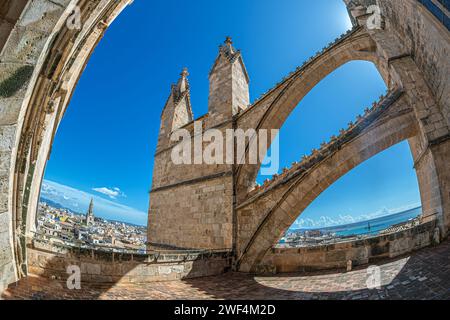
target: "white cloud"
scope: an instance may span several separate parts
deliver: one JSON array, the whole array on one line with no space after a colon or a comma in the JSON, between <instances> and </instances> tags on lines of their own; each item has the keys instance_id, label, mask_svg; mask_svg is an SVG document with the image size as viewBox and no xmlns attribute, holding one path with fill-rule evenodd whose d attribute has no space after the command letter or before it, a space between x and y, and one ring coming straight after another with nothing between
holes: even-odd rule
<instances>
[{"instance_id":1,"label":"white cloud","mask_svg":"<svg viewBox=\"0 0 450 320\"><path fill-rule=\"evenodd\" d=\"M105 195L111 198L112 199L116 199L118 196L125 197L125 194L117 187L112 188L112 189L105 187L101 187L97 188L93 188L92 190Z\"/></svg>"},{"instance_id":2,"label":"white cloud","mask_svg":"<svg viewBox=\"0 0 450 320\"><path fill-rule=\"evenodd\" d=\"M140 225L147 225L147 213L141 211L121 204L77 189L48 180L44 180L42 184L41 193L41 197L53 201L62 205L67 208L79 213L84 213L88 208L91 197L94 199L94 215L107 219L117 220ZM119 188L119 190L113 190L119 194L122 194Z\"/></svg>"},{"instance_id":3,"label":"white cloud","mask_svg":"<svg viewBox=\"0 0 450 320\"><path fill-rule=\"evenodd\" d=\"M99 188L93 188L92 190L97 192L108 196L113 199L117 199L116 198L119 194L119 192L118 191L109 189L105 187L101 187Z\"/></svg>"}]
</instances>

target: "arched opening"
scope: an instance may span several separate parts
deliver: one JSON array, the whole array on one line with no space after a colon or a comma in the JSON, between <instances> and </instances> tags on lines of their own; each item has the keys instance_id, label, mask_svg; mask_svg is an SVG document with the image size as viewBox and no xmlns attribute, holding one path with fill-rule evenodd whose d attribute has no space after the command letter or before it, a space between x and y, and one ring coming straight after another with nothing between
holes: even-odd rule
<instances>
[{"instance_id":1,"label":"arched opening","mask_svg":"<svg viewBox=\"0 0 450 320\"><path fill-rule=\"evenodd\" d=\"M339 135L339 131L348 127L348 123L356 120L358 115L363 115L366 108L371 106L374 101L378 101L381 95L386 94L387 88L374 64L366 61L350 61L333 72L315 86L301 101L289 115L279 131L279 148L280 152L279 163L279 174L283 168L289 168L293 162L298 161L305 155L310 154L312 149L320 148L321 143L329 141L330 137ZM272 176L263 176L260 169L256 181L260 184ZM271 154L270 148L267 154Z\"/></svg>"},{"instance_id":2,"label":"arched opening","mask_svg":"<svg viewBox=\"0 0 450 320\"><path fill-rule=\"evenodd\" d=\"M148 100L141 95L144 84L136 80L155 66L150 62L145 63L146 59L153 60L152 54L144 55L134 55L140 43L147 43L145 30L139 26L140 16L139 8L133 6L110 26L93 53L80 78L71 100L54 136L40 191L40 202L37 207L36 228L31 230L34 241L53 243L63 246L81 247L107 251L145 253L148 195L150 164L149 155L152 153L149 136L155 135L155 127L147 125L148 119L158 117L157 108L148 108ZM138 30L132 37L125 34L123 30L129 27ZM137 57L124 63L121 59L132 55ZM87 218L92 212L92 218L88 223Z\"/></svg>"},{"instance_id":3,"label":"arched opening","mask_svg":"<svg viewBox=\"0 0 450 320\"><path fill-rule=\"evenodd\" d=\"M27 19L32 23L42 27L39 48L27 46L18 54L27 61L18 60L19 69L2 66L7 76L12 75L6 82L11 85L10 79L17 81L13 86L13 90L7 92L7 98L26 83L28 87L20 92L11 102L12 112L8 114L7 125L1 130L2 146L1 162L2 176L1 184L2 192L2 211L7 212L2 217L2 222L6 221L6 229L2 223L1 232L7 236L6 254L1 256L7 258L8 268L15 265L25 274L25 247L30 226L31 212L37 197L37 192L48 152L53 140L53 136L79 77L90 54L108 26L128 1L103 1L96 3L106 6L102 8L95 8L96 12L86 12L85 18L92 18L87 29L80 33L67 30L63 27L65 16L60 20L60 14L68 14L63 7L50 1L46 3L51 7L50 14L38 11L38 19ZM435 206L436 211L431 215L442 214L440 196L445 195L447 178L445 160L446 153L441 150L442 154L439 159L441 168L438 182L433 161L438 151L426 153L431 148L446 141L437 139L430 139L430 146L420 146L420 142L415 135L415 129L412 126L394 134L401 135L394 142L382 141L387 146L409 138L414 152L415 160L414 166L423 172L422 182L426 182L429 191L436 192L429 199ZM373 61L375 56L362 50L356 52L356 58ZM414 63L411 57L404 57L395 56L392 64ZM95 3L92 7L88 1L80 1L84 10L94 10ZM19 38L24 44L34 43L36 39ZM351 159L345 165L352 167L359 160ZM103 187L97 188L110 193L118 190ZM9 283L13 278L8 275L0 284ZM23 68L22 64L33 64L30 72L30 66ZM9 48L8 54L17 52ZM440 194L440 185L444 193ZM369 48L374 49L373 42ZM55 22L59 23L54 30ZM411 70L403 70L406 74ZM369 43L371 37L366 37ZM17 120L10 123L10 119ZM364 46L358 49L368 48ZM426 176L430 172L434 174ZM57 256L55 261L60 260Z\"/></svg>"},{"instance_id":4,"label":"arched opening","mask_svg":"<svg viewBox=\"0 0 450 320\"><path fill-rule=\"evenodd\" d=\"M241 269L246 270L256 270L272 246L278 241L297 218L323 191L327 189L336 181L362 163L400 142L413 138L417 135L417 127L410 109L402 109L406 100L401 98L390 105L386 114L365 128L359 129L366 122L362 120L341 136L295 166L289 171L278 177L269 185L264 187L238 208L242 224L242 229L255 227L252 237L246 239L244 232L242 238L241 257ZM244 220L247 214L256 209L258 214L263 213L263 218L255 224L254 221ZM386 104L386 100L378 107L382 109ZM436 222L432 222L428 227L433 228ZM351 136L350 141L344 138ZM353 135L356 131L357 135Z\"/></svg>"},{"instance_id":5,"label":"arched opening","mask_svg":"<svg viewBox=\"0 0 450 320\"><path fill-rule=\"evenodd\" d=\"M429 231L440 223L439 204L429 197L430 185L424 178L426 169L417 167L417 149L420 144L418 136L418 128L414 120L411 104L401 91L393 86L386 96L381 97L379 102L364 110L363 114L356 117L356 120L349 119L348 129L339 130L339 136L333 135L331 139L317 146L300 161L292 164L289 169L285 169L249 192L238 207L238 217L240 225L239 269L245 271L256 270L264 264L266 254L283 236L296 219L318 196L338 179L360 164L381 152L405 140L409 140L410 146L409 161L412 153L419 183L421 199L424 209L419 223L425 223L428 234L425 238L430 239L430 234L437 231ZM287 117L295 109L293 101L303 101L297 90L290 88L281 92L281 98L283 102L277 110L281 115L272 117L278 127L285 123ZM379 114L380 118L374 119L370 113L378 109L385 109ZM434 179L433 167L427 172ZM316 85L314 89L325 83L326 79ZM354 137L347 141L341 137L350 136ZM312 124L317 119L309 119ZM287 114L284 106L288 107ZM243 172L249 173L251 169Z\"/></svg>"},{"instance_id":6,"label":"arched opening","mask_svg":"<svg viewBox=\"0 0 450 320\"><path fill-rule=\"evenodd\" d=\"M286 235L280 241L285 245L300 246L298 239L304 239L304 244L323 241L337 241L341 238L347 238L352 235L373 235L382 230L375 227L373 221L371 228L369 220L384 217L386 221L385 228L407 221L414 215L420 215L420 193L414 168L414 163L407 143L405 142L362 164L335 183L308 206L308 207L290 228ZM309 155L313 149L320 149L322 144L329 141L331 136L338 136L341 128L347 128L349 122L355 122L358 115L364 115L364 110L386 92L386 87L378 71L372 63L361 61L354 61L346 64L335 71L322 81L302 100L283 125L279 133L280 167L278 175L283 172L282 168L289 168L305 155ZM272 180L273 177L262 176L261 171L256 181L262 186L266 179ZM402 208L406 210L412 208L416 209L415 213L401 215ZM359 229L351 224L359 222L361 226L364 220L367 228ZM315 235L310 239L305 239L305 233ZM394 213L398 214L396 219L388 218Z\"/></svg>"},{"instance_id":7,"label":"arched opening","mask_svg":"<svg viewBox=\"0 0 450 320\"><path fill-rule=\"evenodd\" d=\"M1 17L4 26L4 14L7 22L1 33L2 59L2 93L0 98L6 107L2 112L6 112L6 122L2 122L3 137L8 139L7 147L0 157L2 162L2 210L6 213L1 217L6 218L1 231L6 236L2 246L7 254L2 261L2 273L0 287L24 276L27 272L26 258L27 252L26 248L34 221L34 216L43 170L54 134L79 77L90 55L106 29L128 4L129 0L113 1L104 1L93 4L82 1L60 3L48 2L44 4L28 1L8 1L2 4ZM70 18L75 18L79 23L69 23Z\"/></svg>"},{"instance_id":8,"label":"arched opening","mask_svg":"<svg viewBox=\"0 0 450 320\"><path fill-rule=\"evenodd\" d=\"M245 127L250 123L252 128L269 130L280 129L301 101L318 85L331 74L344 65L352 61L366 61L374 63L379 73L383 78L385 83L389 83L389 76L383 63L376 53L376 45L370 37L366 37L361 28L354 28L341 36L317 53L285 78L257 101L239 117L238 122ZM255 185L254 181L260 168L262 159L258 165L240 165L237 169L237 197L239 202L244 200ZM248 157L249 148L246 148L246 156ZM391 83L389 85L394 89L395 85ZM268 144L272 143L269 138Z\"/></svg>"},{"instance_id":9,"label":"arched opening","mask_svg":"<svg viewBox=\"0 0 450 320\"><path fill-rule=\"evenodd\" d=\"M31 15L39 15L37 21L51 30L42 39L42 47L32 48L35 55L23 56L36 59L36 68L26 68L27 75L19 74L19 96L12 105L20 110L17 131L11 130L11 148L8 163L12 157L11 178L4 184L12 187L1 195L8 197L9 215L2 215L13 222L8 221L8 248L12 252L7 257L8 268L18 267L2 279L1 287L27 275L28 270L50 277L67 278L66 266L79 265L87 279L93 278L111 285L121 280L125 281L142 276L142 265L151 269L144 274L154 280L155 275L161 279L171 279L192 276L199 276L222 272L229 263L229 256L225 253L207 255L202 252L155 254L148 254L110 251L106 253L88 248L65 248L55 251L50 250L32 251L39 196L43 175L57 130L80 77L94 49L113 20L130 1L101 1L93 4L89 0L78 2L80 12L52 3L36 10L32 6ZM97 79L86 85L95 92L104 89L106 94L96 105L98 113L106 112L108 116L95 115L91 108L78 108L86 124L95 125L95 119L107 122L114 113L109 111L108 98L127 111L114 118L126 121L147 146L149 134L146 130L147 117L159 118L160 108L148 108L148 97L141 94L140 104L132 111L127 105L130 101L129 94L146 92L146 82L132 82L127 78L118 79L124 74L118 73L109 78L118 80L112 85L105 85L105 72L100 72ZM115 135L108 127L97 131L105 139L112 139L90 151L80 148L86 152L72 153L68 144L59 144L56 136L55 150L62 147L65 156L72 156L74 161L88 162L93 150L98 154L106 144L117 149L125 146L124 155L132 163L134 153L129 150L142 150L143 169L138 168L138 160L127 171L119 159L115 159L119 174L128 175L134 170L142 176L145 186L140 188L147 204L149 178L150 150L132 140L121 139L120 132L125 127L119 125L114 129L120 133ZM98 200L111 203L110 197L120 197L122 188L112 183L77 187L85 193L75 191L83 197L81 210L71 209L77 213L90 211L85 202L95 192L105 194ZM69 175L91 179L95 172L82 177L86 172L79 171L72 162L72 171L66 177L66 185L56 184L50 180L42 185L47 197L57 188L67 193L59 194L64 200L71 185ZM80 146L93 132L81 127L78 120L72 128L75 132L76 145ZM120 57L114 55L112 60L98 59L96 63L112 73L118 70L110 66L120 62ZM81 17L81 29L73 30L66 21L73 14ZM139 74L150 74L152 70L145 70L140 65L133 70ZM133 90L121 91L123 83L129 81ZM147 261L162 262L168 268L161 268L156 264L148 265ZM213 269L203 267L211 259L215 260ZM49 164L49 179L57 166L53 167L51 160ZM122 64L123 72L130 75L129 65ZM109 167L114 161L105 157L102 161ZM146 23L145 16L133 21ZM19 38L25 43L35 43L35 38L29 41ZM128 36L118 26L124 40ZM104 171L101 176L105 181L109 178ZM142 210L140 223L146 223ZM143 109L155 113L142 115ZM140 14L146 16L146 11L134 10ZM139 44L143 37L133 39ZM147 57L142 57L141 64L146 62ZM75 94L73 104L80 97ZM100 62L113 62L108 66ZM126 208L128 215L134 210ZM56 159L63 154L56 152ZM67 115L70 122L71 116L70 110ZM64 121L60 133L64 133ZM82 87L86 78L79 83ZM90 76L88 66L86 76ZM155 84L161 80L154 78ZM157 97L159 104L162 97ZM16 51L9 49L8 53Z\"/></svg>"},{"instance_id":10,"label":"arched opening","mask_svg":"<svg viewBox=\"0 0 450 320\"><path fill-rule=\"evenodd\" d=\"M386 150L363 163L338 180L322 193L307 207L291 226L279 246L284 247L295 247L317 245L364 238L378 235L386 232L394 226L398 230L405 228L421 215L421 204L419 188L417 178L413 167L414 165L408 143L405 141Z\"/></svg>"}]
</instances>

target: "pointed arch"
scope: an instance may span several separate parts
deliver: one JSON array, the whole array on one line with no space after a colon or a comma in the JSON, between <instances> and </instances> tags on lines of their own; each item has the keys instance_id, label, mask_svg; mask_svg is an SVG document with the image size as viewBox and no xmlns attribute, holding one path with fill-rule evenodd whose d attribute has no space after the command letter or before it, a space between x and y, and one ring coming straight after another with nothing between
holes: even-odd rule
<instances>
[{"instance_id":1,"label":"pointed arch","mask_svg":"<svg viewBox=\"0 0 450 320\"><path fill-rule=\"evenodd\" d=\"M316 155L313 159L294 168L269 186L252 195L248 200L238 206L239 247L238 251L240 271L254 271L267 252L279 239L292 224L306 207L324 190L348 172L366 160L398 143L415 137L419 132L412 109L408 105L404 96L393 97L386 113L374 120L366 128L356 129L354 137L332 144Z\"/></svg>"},{"instance_id":2,"label":"pointed arch","mask_svg":"<svg viewBox=\"0 0 450 320\"><path fill-rule=\"evenodd\" d=\"M249 128L264 129L280 129L283 124L300 102L317 84L331 73L343 65L351 61L358 60L368 61L374 63L386 83L389 83L389 77L383 62L377 55L376 45L368 34L361 28L355 28L354 30L338 39L332 44L314 57L272 89L240 115L237 121L237 126L245 130ZM238 201L242 201L253 187L258 172L262 163L252 165L247 163L239 166L236 171L237 191ZM245 156L248 157L248 148Z\"/></svg>"}]
</instances>

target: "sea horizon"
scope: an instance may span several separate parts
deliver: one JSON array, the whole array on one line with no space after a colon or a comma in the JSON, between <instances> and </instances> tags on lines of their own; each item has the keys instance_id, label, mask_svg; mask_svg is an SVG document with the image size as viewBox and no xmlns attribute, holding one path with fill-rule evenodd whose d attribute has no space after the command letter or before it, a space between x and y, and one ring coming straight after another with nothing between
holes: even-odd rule
<instances>
[{"instance_id":1,"label":"sea horizon","mask_svg":"<svg viewBox=\"0 0 450 320\"><path fill-rule=\"evenodd\" d=\"M408 221L417 217L422 213L422 205L414 208L370 219L352 223L332 226L324 227L315 227L293 228L288 231L293 232L320 231L323 233L334 233L339 236L345 236L367 234L375 234L382 230L383 230L397 224Z\"/></svg>"}]
</instances>

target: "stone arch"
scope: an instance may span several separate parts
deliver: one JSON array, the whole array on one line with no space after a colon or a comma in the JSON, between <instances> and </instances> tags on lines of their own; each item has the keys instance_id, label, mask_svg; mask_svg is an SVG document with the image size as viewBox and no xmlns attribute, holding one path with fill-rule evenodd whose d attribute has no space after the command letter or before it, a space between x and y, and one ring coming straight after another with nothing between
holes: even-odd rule
<instances>
[{"instance_id":1,"label":"stone arch","mask_svg":"<svg viewBox=\"0 0 450 320\"><path fill-rule=\"evenodd\" d=\"M308 92L322 79L334 70L348 61L357 60L371 61L376 65L389 89L398 88L404 92L404 99L413 112L411 120L415 121L416 134L402 139L408 139L415 164L423 208L423 217L430 219L437 219L441 236L446 236L450 223L448 211L450 200L448 196L448 171L443 164L448 156L448 145L449 129L442 114L437 107L437 101L412 56L402 48L401 40L389 30L366 30L363 20L352 32L323 51L265 95L238 118L237 122L238 128L279 129L291 112ZM237 232L238 253L238 268L242 271L254 271L259 261L280 235L279 231L291 225L280 225L281 221L277 221L278 227L267 231L264 226L268 217L272 217L277 215L266 214L268 210L255 208L251 210L242 210L251 201L256 176L260 168L260 164L254 165L244 164L237 167L235 171L238 230L245 229L241 224L240 219L245 216L258 226L245 231L248 237L242 237L242 233ZM266 204L273 205L273 199L266 199ZM316 72L312 72L318 61Z\"/></svg>"},{"instance_id":2,"label":"stone arch","mask_svg":"<svg viewBox=\"0 0 450 320\"><path fill-rule=\"evenodd\" d=\"M243 203L238 209L239 227L241 231L239 241L240 246L238 251L239 259L239 270L246 272L255 271L259 263L263 258L268 250L275 244L298 217L320 194L341 177L360 164L379 153L405 140L414 139L419 133L417 124L412 109L408 107L405 97L398 100L388 114L372 124L354 139L338 147L336 151L313 166L303 174L283 182L276 188L269 189L266 194L262 194L257 198ZM258 212L259 217L253 216L254 221L244 220Z\"/></svg>"},{"instance_id":3,"label":"stone arch","mask_svg":"<svg viewBox=\"0 0 450 320\"><path fill-rule=\"evenodd\" d=\"M26 273L26 245L33 223L33 214L42 175L53 137L79 77L92 51L111 22L131 0L5 0L0 7L0 17L2 24L0 35L0 268L0 287L17 279ZM445 212L445 225L449 225L450 215L448 156L450 152L448 126L436 103L437 91L430 92L429 85L435 77L424 80L424 69L411 54L411 50L401 44L395 29L387 22L386 30L368 31L362 27L358 27L328 47L283 81L235 119L237 127L243 129L268 128L281 126L291 110L317 82L346 61L365 60L374 62L391 89L395 84L404 89L408 103L414 108L414 119L420 134L410 138L421 187L422 202L428 209L441 215ZM245 198L254 178L249 178L255 168L242 166L237 169L238 199ZM83 28L79 30L70 30L65 22L72 13L70 6L76 3L80 6ZM252 267L254 263L245 262L241 265ZM261 251L248 251L260 256ZM393 1L381 1L385 6ZM426 23L422 30L428 30ZM8 27L3 29L5 20ZM254 236L265 235L260 232ZM396 12L403 12L401 7Z\"/></svg>"},{"instance_id":4,"label":"stone arch","mask_svg":"<svg viewBox=\"0 0 450 320\"><path fill-rule=\"evenodd\" d=\"M16 12L19 1L24 5L14 24L5 40L0 56L0 85L8 90L1 91L0 104L8 116L0 119L1 206L0 217L2 254L0 258L0 287L16 280L27 274L26 245L33 231L36 210L41 181L54 136L80 76L92 52L108 27L127 5L133 1L127 0L106 0L90 1L60 0L56 1L43 0L7 1L6 7ZM70 19L80 17L80 29L66 22Z\"/></svg>"},{"instance_id":5,"label":"stone arch","mask_svg":"<svg viewBox=\"0 0 450 320\"><path fill-rule=\"evenodd\" d=\"M238 118L237 127L246 130L250 128L257 129L280 129L291 113L299 104L304 97L320 82L343 65L352 61L367 61L374 64L388 87L392 87L391 80L384 60L378 56L376 45L363 28L356 28L351 33L322 51L282 82L257 101ZM254 186L255 180L262 163L255 165L249 164L246 160L246 164L240 165L236 168L237 193L238 201L242 201Z\"/></svg>"}]
</instances>

